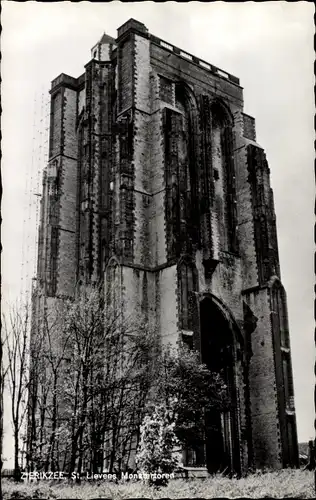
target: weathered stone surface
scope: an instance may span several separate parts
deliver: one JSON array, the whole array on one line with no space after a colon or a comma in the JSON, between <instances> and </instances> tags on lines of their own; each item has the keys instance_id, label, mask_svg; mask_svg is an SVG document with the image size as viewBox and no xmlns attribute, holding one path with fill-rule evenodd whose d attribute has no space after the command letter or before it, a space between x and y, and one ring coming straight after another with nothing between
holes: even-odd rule
<instances>
[{"instance_id":1,"label":"weathered stone surface","mask_svg":"<svg viewBox=\"0 0 316 500\"><path fill-rule=\"evenodd\" d=\"M104 280L106 289L116 289L124 304L126 316L137 315L154 327L163 343L183 341L199 350L205 343L205 332L211 337L217 326L209 317L209 325L202 324L201 303L207 298L229 333L229 344L217 348L231 349L230 366L223 364L235 408L225 417L228 466L241 472L250 467L279 467L297 464L295 415L291 443L286 442L289 422L286 406L293 394L290 376L285 379L285 359L281 345L281 330L287 322L286 299L275 302L271 282L279 277L279 264L274 207L268 166L263 150L256 142L254 119L243 113L243 94L238 79L148 34L146 27L132 19L120 28L116 41L105 39L96 45L96 57L85 66L85 74L77 79L62 74L53 81L49 166L44 176L39 245L38 280L42 293L52 296L71 296L77 281L97 283ZM118 269L119 282L111 283L113 261ZM256 318L250 333L249 316Z\"/></svg>"}]
</instances>

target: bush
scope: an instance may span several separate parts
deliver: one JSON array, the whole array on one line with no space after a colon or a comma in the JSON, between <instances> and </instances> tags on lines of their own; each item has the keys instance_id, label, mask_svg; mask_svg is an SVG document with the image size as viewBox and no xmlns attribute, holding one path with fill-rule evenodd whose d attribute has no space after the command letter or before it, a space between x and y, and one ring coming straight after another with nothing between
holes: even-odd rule
<instances>
[{"instance_id":1,"label":"bush","mask_svg":"<svg viewBox=\"0 0 316 500\"><path fill-rule=\"evenodd\" d=\"M221 375L210 371L206 365L200 362L199 354L195 351L190 351L184 346L180 344L177 349L167 346L162 349L155 368L155 378L152 391L153 397L151 402L153 410L159 403L170 409L170 421L175 422L174 432L183 448L194 449L199 448L204 443L207 432L205 414L210 411L223 411L231 408L227 388Z\"/></svg>"},{"instance_id":2,"label":"bush","mask_svg":"<svg viewBox=\"0 0 316 500\"><path fill-rule=\"evenodd\" d=\"M174 451L175 447L178 443L174 430L175 422L170 423L169 411L161 404L154 410L152 414L145 417L140 430L140 442L136 458L136 462L140 475L145 476L145 480L149 485L162 486L168 485L168 477L164 476L172 473L178 465L179 460ZM160 474L164 477L155 477Z\"/></svg>"}]
</instances>

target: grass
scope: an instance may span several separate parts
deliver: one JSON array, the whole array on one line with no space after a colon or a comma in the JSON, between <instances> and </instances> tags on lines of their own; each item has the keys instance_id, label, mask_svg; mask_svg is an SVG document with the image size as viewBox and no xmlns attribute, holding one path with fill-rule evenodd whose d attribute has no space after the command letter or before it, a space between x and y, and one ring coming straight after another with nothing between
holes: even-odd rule
<instances>
[{"instance_id":1,"label":"grass","mask_svg":"<svg viewBox=\"0 0 316 500\"><path fill-rule=\"evenodd\" d=\"M9 480L3 480L3 500L21 499L26 500L37 499L68 499L85 500L101 498L122 500L128 498L142 498L151 499L168 498L172 499L191 498L216 498L220 497L231 498L288 498L292 497L302 499L315 498L314 481L314 472L288 469L284 470L264 473L258 472L241 479L230 479L220 476L204 479L191 479L187 480L181 479L171 480L167 486L157 490L139 481L135 482L124 482L117 484L107 481L95 483L87 482L78 485L74 483L69 484L65 482L60 483L56 482L23 483L17 484Z\"/></svg>"}]
</instances>

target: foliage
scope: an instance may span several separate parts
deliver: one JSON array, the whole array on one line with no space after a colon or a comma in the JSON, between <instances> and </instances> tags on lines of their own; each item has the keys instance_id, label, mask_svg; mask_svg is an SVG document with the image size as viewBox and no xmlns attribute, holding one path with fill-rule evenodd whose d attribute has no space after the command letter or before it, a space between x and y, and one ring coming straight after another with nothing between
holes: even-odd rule
<instances>
[{"instance_id":1,"label":"foliage","mask_svg":"<svg viewBox=\"0 0 316 500\"><path fill-rule=\"evenodd\" d=\"M226 393L226 387L219 375L211 373L206 366L200 363L198 354L180 345L177 349L173 349L169 346L162 347L155 359L154 377L151 389L151 398L148 405L148 414L145 418L141 430L141 439L136 460L140 470L149 473L169 473L174 471L179 461L175 460L173 452L176 445L197 450L202 446L207 429L205 427L205 412L212 410L222 410L230 405ZM160 483L166 485L168 481L159 479Z\"/></svg>"},{"instance_id":2,"label":"foliage","mask_svg":"<svg viewBox=\"0 0 316 500\"><path fill-rule=\"evenodd\" d=\"M168 477L156 478L150 475L173 473L178 464L178 460L174 453L175 446L179 445L174 432L175 423L170 421L169 411L162 405L156 407L152 414L145 417L140 430L140 440L138 452L136 458L136 463L141 474L148 474L149 478L148 483L158 486L165 486L168 482Z\"/></svg>"},{"instance_id":3,"label":"foliage","mask_svg":"<svg viewBox=\"0 0 316 500\"><path fill-rule=\"evenodd\" d=\"M206 431L205 412L213 410L223 410L229 407L230 402L227 396L226 387L220 375L210 372L206 365L202 364L199 359L198 353L189 350L181 344L176 350L168 346L163 349L156 362L156 374L154 396L152 403L154 406L158 401L169 410L170 422L175 422L175 433L180 442L186 447L195 448L202 444Z\"/></svg>"},{"instance_id":4,"label":"foliage","mask_svg":"<svg viewBox=\"0 0 316 500\"><path fill-rule=\"evenodd\" d=\"M121 500L131 498L150 498L154 499L165 498L241 498L299 498L303 499L315 498L314 481L314 473L309 471L285 469L285 470L263 473L259 472L240 479L229 479L219 475L204 480L198 479L179 479L171 480L167 486L162 490L150 486L142 482L121 482L117 484L108 481L88 483L83 483L79 486L74 483L57 482L18 484L3 479L3 499L8 500L14 498L24 498L28 500L38 497L43 498L70 499L81 499L86 500L96 498L105 498Z\"/></svg>"}]
</instances>

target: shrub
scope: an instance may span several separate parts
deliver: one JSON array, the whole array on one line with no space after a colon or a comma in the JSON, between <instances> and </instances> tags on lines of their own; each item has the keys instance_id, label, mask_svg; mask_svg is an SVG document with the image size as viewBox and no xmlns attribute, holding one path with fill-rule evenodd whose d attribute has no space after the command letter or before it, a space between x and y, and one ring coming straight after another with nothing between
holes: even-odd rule
<instances>
[{"instance_id":1,"label":"shrub","mask_svg":"<svg viewBox=\"0 0 316 500\"><path fill-rule=\"evenodd\" d=\"M154 410L152 414L145 417L140 430L140 442L136 458L136 462L139 472L150 485L161 486L167 485L168 481L168 477L157 477L157 475L168 475L172 473L178 465L178 458L174 452L175 447L178 443L174 430L175 423L170 421L169 411L161 404Z\"/></svg>"},{"instance_id":2,"label":"shrub","mask_svg":"<svg viewBox=\"0 0 316 500\"><path fill-rule=\"evenodd\" d=\"M156 375L152 392L153 396L151 403L154 409L157 404L162 404L170 410L170 421L175 422L174 432L178 440L184 448L195 449L204 444L207 432L205 414L211 411L223 411L230 408L230 403L227 388L221 375L210 371L206 365L200 362L199 354L195 351L191 351L181 344L175 349L167 345L161 351L155 371Z\"/></svg>"}]
</instances>

